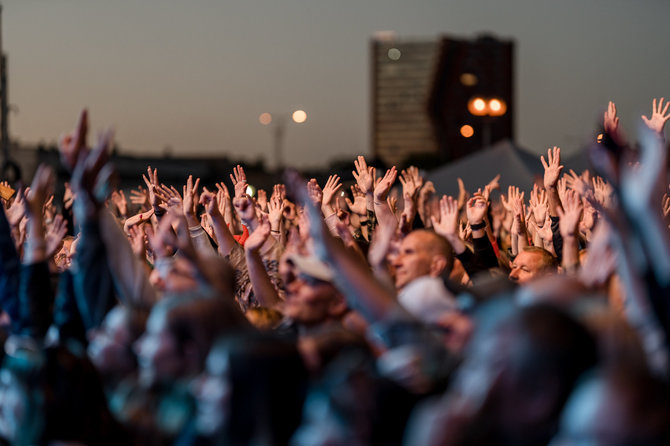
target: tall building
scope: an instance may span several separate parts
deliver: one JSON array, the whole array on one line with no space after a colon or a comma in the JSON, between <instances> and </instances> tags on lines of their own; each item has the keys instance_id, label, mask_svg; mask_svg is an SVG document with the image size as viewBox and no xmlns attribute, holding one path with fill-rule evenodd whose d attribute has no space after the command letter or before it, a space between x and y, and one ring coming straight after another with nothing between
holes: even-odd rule
<instances>
[{"instance_id":1,"label":"tall building","mask_svg":"<svg viewBox=\"0 0 670 446\"><path fill-rule=\"evenodd\" d=\"M405 41L387 37L373 39L371 47L372 67L372 143L375 156L389 165L399 165L412 155L420 154L437 155L437 147L431 122L427 113L427 105L436 64L439 46L438 41Z\"/></svg>"},{"instance_id":2,"label":"tall building","mask_svg":"<svg viewBox=\"0 0 670 446\"><path fill-rule=\"evenodd\" d=\"M425 159L434 163L454 160L503 139L513 139L514 122L513 79L513 42L499 40L486 36L471 40L444 37L433 40L403 40L390 35L374 38L371 45L372 119L372 143L374 155L388 164L403 164L410 159Z\"/></svg>"}]
</instances>

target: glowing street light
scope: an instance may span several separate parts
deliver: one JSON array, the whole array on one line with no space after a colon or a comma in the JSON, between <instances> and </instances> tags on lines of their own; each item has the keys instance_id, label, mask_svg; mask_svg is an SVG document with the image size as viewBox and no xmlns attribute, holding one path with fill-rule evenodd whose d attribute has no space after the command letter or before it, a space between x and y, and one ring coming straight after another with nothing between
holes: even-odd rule
<instances>
[{"instance_id":1,"label":"glowing street light","mask_svg":"<svg viewBox=\"0 0 670 446\"><path fill-rule=\"evenodd\" d=\"M293 121L297 123L302 123L306 121L307 117L307 115L305 111L301 110L297 110L293 112L292 117Z\"/></svg>"},{"instance_id":2,"label":"glowing street light","mask_svg":"<svg viewBox=\"0 0 670 446\"><path fill-rule=\"evenodd\" d=\"M476 116L503 116L506 112L506 103L501 99L495 98L472 97L467 106L470 113Z\"/></svg>"}]
</instances>

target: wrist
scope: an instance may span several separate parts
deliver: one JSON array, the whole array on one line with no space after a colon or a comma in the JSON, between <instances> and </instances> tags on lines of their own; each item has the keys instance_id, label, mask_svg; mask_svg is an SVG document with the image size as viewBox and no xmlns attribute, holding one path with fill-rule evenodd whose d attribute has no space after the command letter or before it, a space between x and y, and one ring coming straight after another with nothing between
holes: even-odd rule
<instances>
[{"instance_id":1,"label":"wrist","mask_svg":"<svg viewBox=\"0 0 670 446\"><path fill-rule=\"evenodd\" d=\"M477 222L470 221L470 226L473 231L484 229L487 225L485 220L479 220L481 221Z\"/></svg>"}]
</instances>

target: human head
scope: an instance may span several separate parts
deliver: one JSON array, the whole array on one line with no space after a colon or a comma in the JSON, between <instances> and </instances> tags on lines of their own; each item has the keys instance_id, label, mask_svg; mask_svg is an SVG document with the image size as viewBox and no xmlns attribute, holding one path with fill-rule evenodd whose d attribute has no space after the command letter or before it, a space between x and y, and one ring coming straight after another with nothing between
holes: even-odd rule
<instances>
[{"instance_id":1,"label":"human head","mask_svg":"<svg viewBox=\"0 0 670 446\"><path fill-rule=\"evenodd\" d=\"M304 256L296 253L286 255L283 260L284 265L282 269L283 277L286 288L286 300L283 314L302 326L312 328L331 321L340 320L347 310L347 305L345 299L332 283L332 273L327 266L311 255Z\"/></svg>"},{"instance_id":2,"label":"human head","mask_svg":"<svg viewBox=\"0 0 670 446\"><path fill-rule=\"evenodd\" d=\"M613 368L598 371L585 378L575 390L566 404L561 420L559 431L550 446L563 446L581 444L594 444L606 446L620 446L629 445L650 446L670 444L670 389L667 384L650 375L647 371L639 368L622 365Z\"/></svg>"},{"instance_id":3,"label":"human head","mask_svg":"<svg viewBox=\"0 0 670 446\"><path fill-rule=\"evenodd\" d=\"M473 408L463 416L470 426L463 430L465 439L455 444L471 444L474 438L486 439L497 444L546 444L555 430L563 406L579 377L596 364L598 358L596 342L588 330L569 314L547 303L517 308L511 301L496 301L487 305L477 317L479 327L467 349L464 362L457 373L452 389L453 395L464 399L463 408Z\"/></svg>"},{"instance_id":4,"label":"human head","mask_svg":"<svg viewBox=\"0 0 670 446\"><path fill-rule=\"evenodd\" d=\"M395 282L396 288L400 289L412 281L423 276L437 277L450 270L453 263L451 247L445 239L432 231L424 230L415 230L406 236L401 242L399 255L395 258L394 263L396 274Z\"/></svg>"},{"instance_id":5,"label":"human head","mask_svg":"<svg viewBox=\"0 0 670 446\"><path fill-rule=\"evenodd\" d=\"M191 295L166 297L155 305L148 318L145 332L134 345L137 354L141 380L147 384L166 382L191 376L201 371L207 354L215 338L224 333L248 328L249 324L233 301L224 299Z\"/></svg>"},{"instance_id":6,"label":"human head","mask_svg":"<svg viewBox=\"0 0 670 446\"><path fill-rule=\"evenodd\" d=\"M523 248L511 264L511 271L508 277L513 281L522 284L546 274L556 273L558 267L558 263L555 257L550 253L544 249L538 247L531 246Z\"/></svg>"},{"instance_id":7,"label":"human head","mask_svg":"<svg viewBox=\"0 0 670 446\"><path fill-rule=\"evenodd\" d=\"M88 356L102 376L108 378L121 377L135 370L137 365L137 360L132 348L133 344L141 335L144 330L148 315L146 311L122 305L117 305L108 312L99 328L93 329L88 332L89 343L87 348Z\"/></svg>"},{"instance_id":8,"label":"human head","mask_svg":"<svg viewBox=\"0 0 670 446\"><path fill-rule=\"evenodd\" d=\"M69 441L79 444L118 444L125 441L119 438L120 431L109 411L100 379L94 367L85 356L79 356L61 345L43 349L20 346L7 354L0 376L1 388L0 395L0 427L3 436L13 444L19 445L38 444L51 444L56 441Z\"/></svg>"},{"instance_id":9,"label":"human head","mask_svg":"<svg viewBox=\"0 0 670 446\"><path fill-rule=\"evenodd\" d=\"M230 445L265 444L286 445L299 424L308 381L307 373L295 344L266 333L255 332L242 335L230 335L217 340L208 356L205 370L192 387L197 406L196 429L200 434Z\"/></svg>"},{"instance_id":10,"label":"human head","mask_svg":"<svg viewBox=\"0 0 670 446\"><path fill-rule=\"evenodd\" d=\"M57 267L59 272L61 272L69 268L71 264L74 254L75 250L73 245L74 245L75 238L72 236L66 236L63 240L60 250L56 253L54 257L54 261Z\"/></svg>"}]
</instances>

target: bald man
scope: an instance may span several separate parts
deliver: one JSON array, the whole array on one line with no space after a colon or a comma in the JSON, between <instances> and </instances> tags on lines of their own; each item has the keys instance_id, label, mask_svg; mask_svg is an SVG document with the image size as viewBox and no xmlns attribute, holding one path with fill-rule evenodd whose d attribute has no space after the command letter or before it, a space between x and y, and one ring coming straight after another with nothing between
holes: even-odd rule
<instances>
[{"instance_id":1,"label":"bald man","mask_svg":"<svg viewBox=\"0 0 670 446\"><path fill-rule=\"evenodd\" d=\"M416 317L429 324L435 323L443 313L455 309L455 301L453 296L445 287L441 276L450 271L453 264L453 255L449 243L441 236L431 231L425 230L415 230L406 236L401 243L399 255L394 262L396 276L395 285L398 292L398 299L401 305Z\"/></svg>"}]
</instances>

